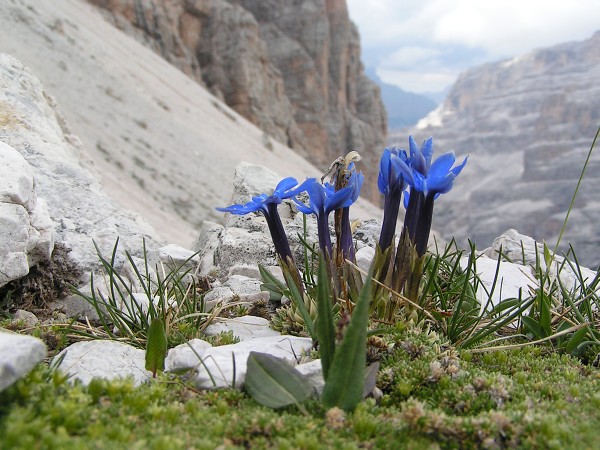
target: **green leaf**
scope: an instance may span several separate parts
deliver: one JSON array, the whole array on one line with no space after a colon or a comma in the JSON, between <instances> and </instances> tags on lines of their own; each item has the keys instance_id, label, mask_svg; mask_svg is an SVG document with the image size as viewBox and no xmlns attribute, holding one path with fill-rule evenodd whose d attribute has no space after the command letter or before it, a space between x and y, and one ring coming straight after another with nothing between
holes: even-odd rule
<instances>
[{"instance_id":1,"label":"green leaf","mask_svg":"<svg viewBox=\"0 0 600 450\"><path fill-rule=\"evenodd\" d=\"M527 331L531 332L536 338L542 338L546 337L545 333L540 325L536 320L529 316L523 316L522 319L524 325Z\"/></svg>"},{"instance_id":2,"label":"green leaf","mask_svg":"<svg viewBox=\"0 0 600 450\"><path fill-rule=\"evenodd\" d=\"M544 295L540 295L540 307L539 324L544 332L544 337L548 336L552 334L551 323L551 317L552 315L550 309L550 299Z\"/></svg>"},{"instance_id":3,"label":"green leaf","mask_svg":"<svg viewBox=\"0 0 600 450\"><path fill-rule=\"evenodd\" d=\"M552 257L549 249L546 243L544 241L543 246L544 260L548 271L552 261Z\"/></svg>"},{"instance_id":4,"label":"green leaf","mask_svg":"<svg viewBox=\"0 0 600 450\"><path fill-rule=\"evenodd\" d=\"M167 341L164 322L159 318L155 318L151 323L148 332L145 360L145 368L153 373L154 378L156 375L157 371L164 371L164 363L167 352Z\"/></svg>"},{"instance_id":5,"label":"green leaf","mask_svg":"<svg viewBox=\"0 0 600 450\"><path fill-rule=\"evenodd\" d=\"M576 350L579 345L585 338L587 334L587 326L576 331L566 345L566 349L567 353L571 354L575 350Z\"/></svg>"},{"instance_id":6,"label":"green leaf","mask_svg":"<svg viewBox=\"0 0 600 450\"><path fill-rule=\"evenodd\" d=\"M330 367L335 355L335 329L333 316L330 283L329 278L327 273L326 262L322 255L320 256L318 272L316 332L318 340L324 380L327 380Z\"/></svg>"},{"instance_id":7,"label":"green leaf","mask_svg":"<svg viewBox=\"0 0 600 450\"><path fill-rule=\"evenodd\" d=\"M322 400L325 406L329 408L336 406L347 411L353 411L362 398L365 377L366 355L366 341L373 270L372 266L353 312L351 320L346 330L344 339L336 350L335 354L322 395Z\"/></svg>"},{"instance_id":8,"label":"green leaf","mask_svg":"<svg viewBox=\"0 0 600 450\"><path fill-rule=\"evenodd\" d=\"M521 301L519 298L510 298L502 300L490 311L490 315L497 314L499 314L506 310L509 310L515 307L520 305Z\"/></svg>"},{"instance_id":9,"label":"green leaf","mask_svg":"<svg viewBox=\"0 0 600 450\"><path fill-rule=\"evenodd\" d=\"M263 280L266 285L275 285L279 290L282 294L288 287L278 279L267 269L262 265L258 264L259 271L261 276Z\"/></svg>"},{"instance_id":10,"label":"green leaf","mask_svg":"<svg viewBox=\"0 0 600 450\"><path fill-rule=\"evenodd\" d=\"M278 408L301 402L308 398L314 390L307 379L284 359L267 354L255 352L250 352L247 363L247 371L245 381L245 389L256 401L270 408Z\"/></svg>"}]
</instances>

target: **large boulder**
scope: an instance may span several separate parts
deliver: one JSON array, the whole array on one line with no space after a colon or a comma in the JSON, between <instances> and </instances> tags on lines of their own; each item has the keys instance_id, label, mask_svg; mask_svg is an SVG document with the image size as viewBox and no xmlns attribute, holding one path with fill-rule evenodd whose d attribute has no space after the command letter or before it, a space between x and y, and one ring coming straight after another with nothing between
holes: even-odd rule
<instances>
[{"instance_id":1,"label":"large boulder","mask_svg":"<svg viewBox=\"0 0 600 450\"><path fill-rule=\"evenodd\" d=\"M0 142L0 153L2 160L0 167L0 178L3 183L0 187L0 287L13 280L28 275L30 267L41 261L46 261L50 259L54 245L54 225L49 216L45 200L37 198L32 168L19 152L7 144Z\"/></svg>"},{"instance_id":2,"label":"large boulder","mask_svg":"<svg viewBox=\"0 0 600 450\"><path fill-rule=\"evenodd\" d=\"M1 285L10 280L27 274L29 266L50 258L54 241L61 243L67 250L61 257L68 258L74 271L81 273L80 284L89 280L90 273L100 268L94 241L103 255L110 255L118 238L122 249L138 255L144 238L148 247L157 247L159 243L152 228L138 215L120 208L104 193L91 162L78 138L71 134L57 107L32 72L18 60L6 54L0 54L0 155L3 186L0 190L0 209L3 213L0 222L3 231L0 245ZM121 251L115 265L121 266L125 258Z\"/></svg>"}]
</instances>

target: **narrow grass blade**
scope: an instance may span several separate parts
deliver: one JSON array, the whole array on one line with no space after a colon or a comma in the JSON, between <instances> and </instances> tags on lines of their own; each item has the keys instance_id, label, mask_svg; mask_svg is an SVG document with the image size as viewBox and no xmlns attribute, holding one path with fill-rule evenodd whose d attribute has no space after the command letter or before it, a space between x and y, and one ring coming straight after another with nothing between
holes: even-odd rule
<instances>
[{"instance_id":1,"label":"narrow grass blade","mask_svg":"<svg viewBox=\"0 0 600 450\"><path fill-rule=\"evenodd\" d=\"M335 332L332 307L331 291L326 266L326 262L321 254L319 263L317 287L317 307L316 332L319 344L319 348L324 379L327 381L329 370L335 354Z\"/></svg>"}]
</instances>

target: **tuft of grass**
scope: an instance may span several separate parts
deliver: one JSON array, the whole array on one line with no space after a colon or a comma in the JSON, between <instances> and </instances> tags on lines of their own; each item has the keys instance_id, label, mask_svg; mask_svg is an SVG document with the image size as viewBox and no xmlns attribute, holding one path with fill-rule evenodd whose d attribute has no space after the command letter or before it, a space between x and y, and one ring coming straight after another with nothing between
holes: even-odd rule
<instances>
[{"instance_id":1,"label":"tuft of grass","mask_svg":"<svg viewBox=\"0 0 600 450\"><path fill-rule=\"evenodd\" d=\"M188 263L194 255L178 265L172 261L166 266L160 262L152 271L149 264L145 242L143 242L143 264L140 268L129 252L125 251L125 256L135 274L137 289L119 272L116 266L118 243L118 239L109 258L103 256L96 245L96 249L104 273L106 293L97 286L97 282L92 273L91 280L91 290L89 294L73 288L74 292L93 307L99 318L99 323L95 326L89 323L84 324L74 323L68 328L72 336L90 339L112 339L125 340L138 347L145 347L149 328L152 321L158 318L164 323L169 347L182 343L199 336L214 317L222 310L223 306L219 305L209 312L204 302L204 293L201 288L201 281L191 270Z\"/></svg>"}]
</instances>

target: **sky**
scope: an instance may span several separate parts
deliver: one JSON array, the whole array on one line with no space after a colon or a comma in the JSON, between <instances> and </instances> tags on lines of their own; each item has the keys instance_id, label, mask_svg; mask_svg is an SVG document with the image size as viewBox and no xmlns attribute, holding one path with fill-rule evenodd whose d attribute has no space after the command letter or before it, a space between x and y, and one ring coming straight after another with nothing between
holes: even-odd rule
<instances>
[{"instance_id":1,"label":"sky","mask_svg":"<svg viewBox=\"0 0 600 450\"><path fill-rule=\"evenodd\" d=\"M600 28L600 0L348 0L350 17L357 24L361 36L362 60L366 67L375 68L378 76L385 82L396 85L408 91L423 93L437 93L451 86L460 72L480 64L511 58L538 48L552 46L563 42L586 39Z\"/></svg>"}]
</instances>

